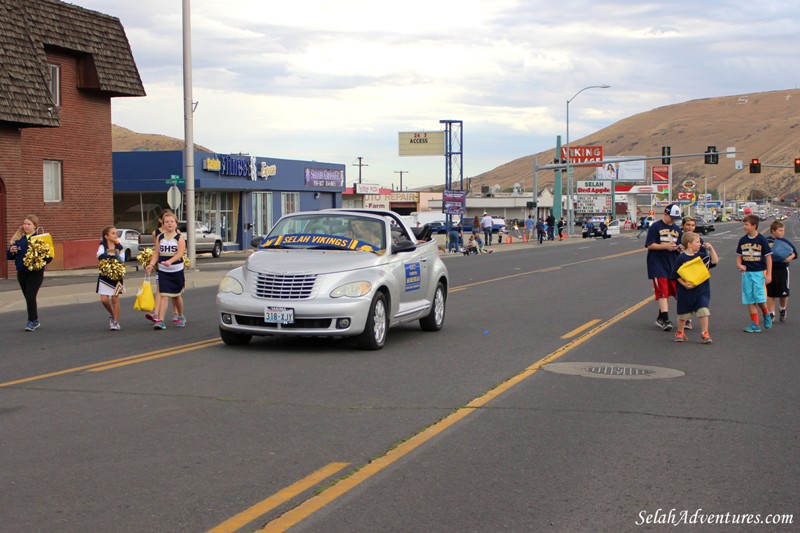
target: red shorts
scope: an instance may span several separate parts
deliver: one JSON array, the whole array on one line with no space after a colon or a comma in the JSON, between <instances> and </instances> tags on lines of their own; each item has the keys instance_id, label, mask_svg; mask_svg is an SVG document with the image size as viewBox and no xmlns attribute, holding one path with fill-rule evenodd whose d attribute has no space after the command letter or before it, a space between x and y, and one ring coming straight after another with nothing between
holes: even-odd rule
<instances>
[{"instance_id":1,"label":"red shorts","mask_svg":"<svg viewBox=\"0 0 800 533\"><path fill-rule=\"evenodd\" d=\"M677 285L677 280L665 278L653 278L653 284L655 299L657 300L670 297L676 297Z\"/></svg>"}]
</instances>

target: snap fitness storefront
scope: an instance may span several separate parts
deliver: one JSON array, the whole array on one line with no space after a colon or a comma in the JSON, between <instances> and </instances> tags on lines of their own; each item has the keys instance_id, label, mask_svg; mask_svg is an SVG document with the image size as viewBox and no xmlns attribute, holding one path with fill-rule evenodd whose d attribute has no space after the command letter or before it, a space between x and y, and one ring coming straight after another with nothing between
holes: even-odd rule
<instances>
[{"instance_id":1,"label":"snap fitness storefront","mask_svg":"<svg viewBox=\"0 0 800 533\"><path fill-rule=\"evenodd\" d=\"M252 237L265 234L280 217L291 212L341 207L345 180L345 165L312 161L288 160L264 157L196 152L194 160L195 204L196 220L222 236L227 250L249 249ZM185 219L184 151L144 152L114 152L113 158L114 224L119 228L131 228L141 232L151 232L156 226L158 216L163 209L169 208L167 193L174 181L181 193L177 210L180 219Z\"/></svg>"}]
</instances>

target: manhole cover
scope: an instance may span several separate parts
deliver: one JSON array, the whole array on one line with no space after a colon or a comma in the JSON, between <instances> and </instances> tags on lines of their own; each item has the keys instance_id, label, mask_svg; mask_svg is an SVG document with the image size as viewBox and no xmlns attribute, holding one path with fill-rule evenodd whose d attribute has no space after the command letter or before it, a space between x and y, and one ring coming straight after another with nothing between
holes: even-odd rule
<instances>
[{"instance_id":1,"label":"manhole cover","mask_svg":"<svg viewBox=\"0 0 800 533\"><path fill-rule=\"evenodd\" d=\"M552 363L542 366L544 370L556 373L596 378L640 380L645 379L662 379L680 377L686 374L682 370L642 365L595 362L570 362L568 363Z\"/></svg>"}]
</instances>

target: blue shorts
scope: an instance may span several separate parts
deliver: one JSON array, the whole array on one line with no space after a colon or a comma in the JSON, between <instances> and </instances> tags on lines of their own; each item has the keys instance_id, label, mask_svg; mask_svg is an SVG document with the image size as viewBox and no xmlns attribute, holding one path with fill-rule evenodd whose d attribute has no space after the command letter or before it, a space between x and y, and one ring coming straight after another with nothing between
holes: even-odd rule
<instances>
[{"instance_id":1,"label":"blue shorts","mask_svg":"<svg viewBox=\"0 0 800 533\"><path fill-rule=\"evenodd\" d=\"M765 271L746 271L742 273L742 304L756 304L767 302L766 291L766 275Z\"/></svg>"}]
</instances>

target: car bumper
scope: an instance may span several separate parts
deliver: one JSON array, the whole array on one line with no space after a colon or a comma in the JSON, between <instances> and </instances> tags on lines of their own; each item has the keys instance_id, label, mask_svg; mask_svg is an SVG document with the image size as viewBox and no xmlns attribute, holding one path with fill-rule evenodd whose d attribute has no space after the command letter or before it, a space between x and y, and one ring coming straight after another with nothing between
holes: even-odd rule
<instances>
[{"instance_id":1,"label":"car bumper","mask_svg":"<svg viewBox=\"0 0 800 533\"><path fill-rule=\"evenodd\" d=\"M246 294L218 293L217 298L219 325L222 329L238 333L265 336L354 336L363 332L371 306L371 295L358 298L317 298L310 300L300 300L280 301L258 298ZM266 307L281 308L291 308L294 312L294 322L290 324L267 323L264 319Z\"/></svg>"}]
</instances>

